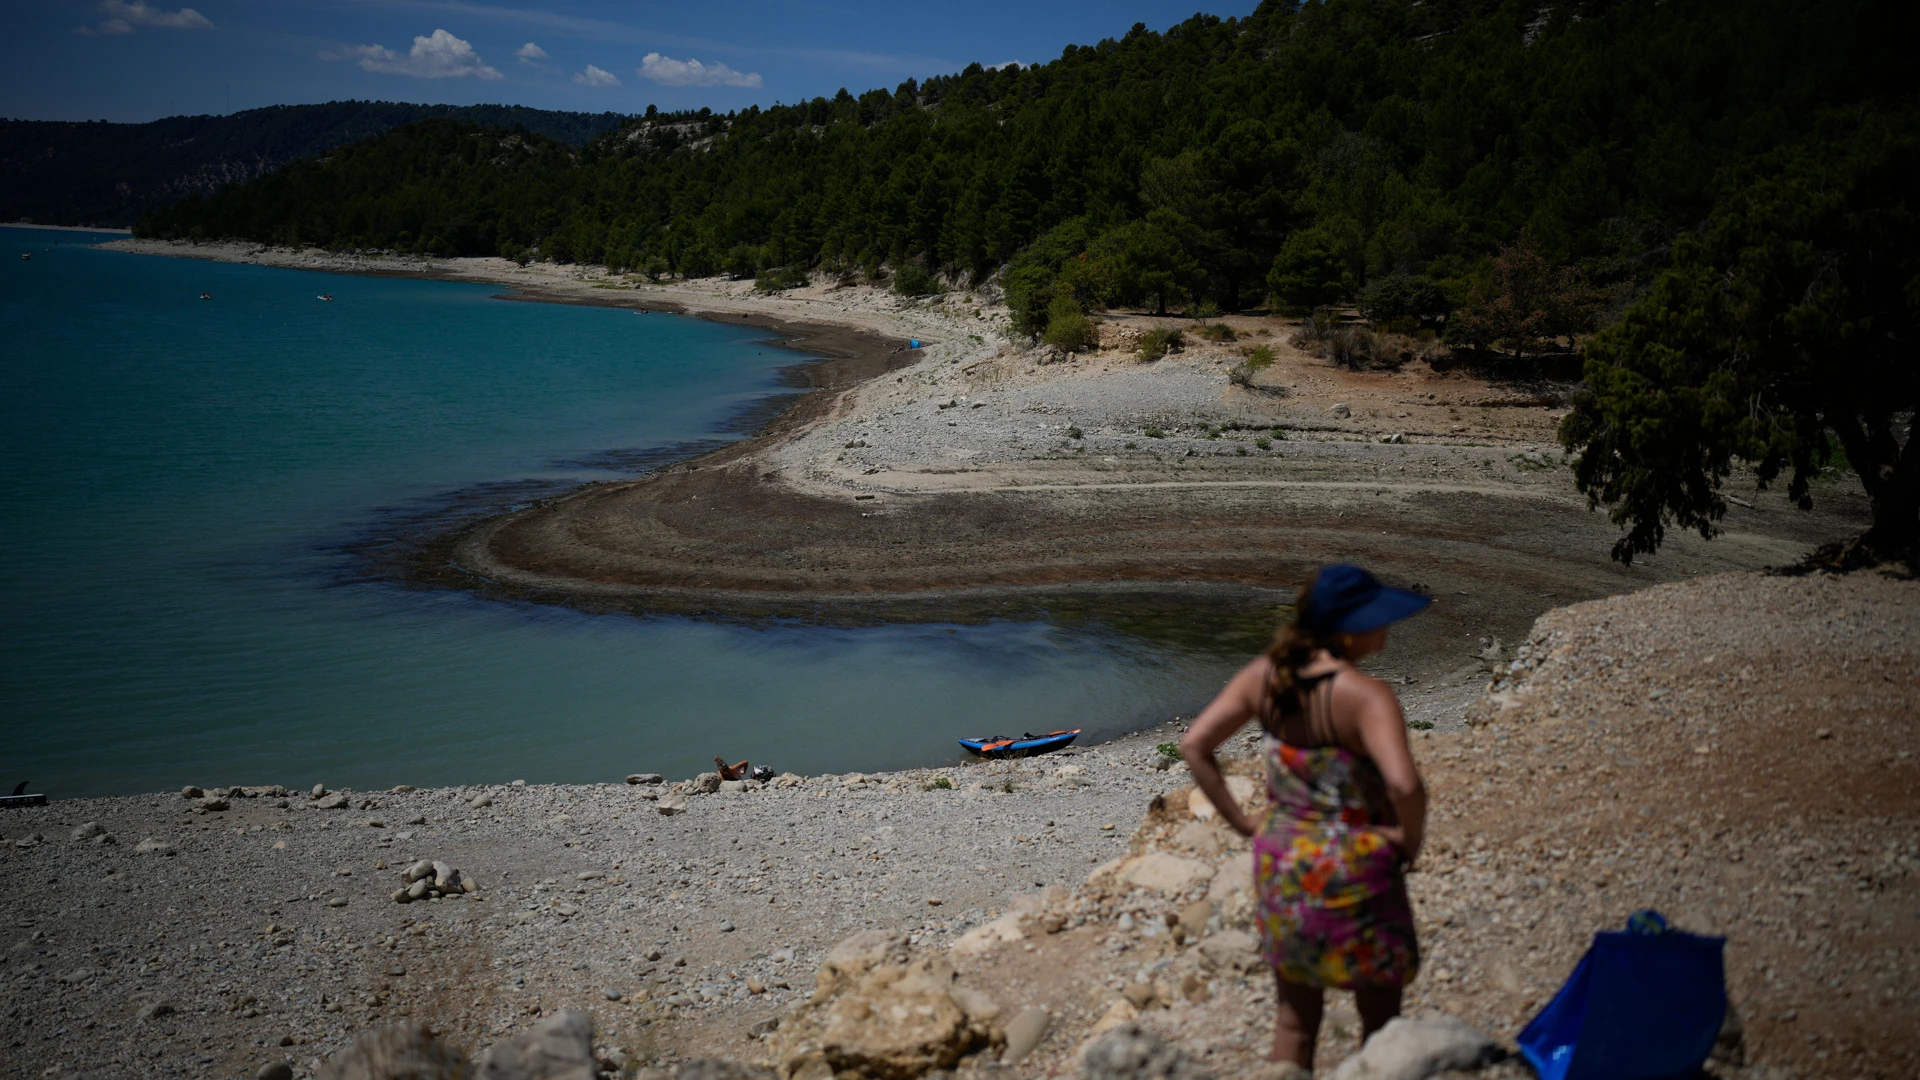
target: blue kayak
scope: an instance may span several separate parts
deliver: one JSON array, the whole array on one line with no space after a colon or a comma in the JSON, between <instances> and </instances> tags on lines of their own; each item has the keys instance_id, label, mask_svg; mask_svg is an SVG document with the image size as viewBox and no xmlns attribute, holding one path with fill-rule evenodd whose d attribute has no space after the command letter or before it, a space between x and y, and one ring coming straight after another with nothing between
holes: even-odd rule
<instances>
[{"instance_id":1,"label":"blue kayak","mask_svg":"<svg viewBox=\"0 0 1920 1080\"><path fill-rule=\"evenodd\" d=\"M1017 739L1004 736L995 736L958 739L959 744L975 755L988 758L1008 758L1032 756L1063 748L1074 741L1082 729L1073 729L1053 732L1037 736L1028 733Z\"/></svg>"}]
</instances>

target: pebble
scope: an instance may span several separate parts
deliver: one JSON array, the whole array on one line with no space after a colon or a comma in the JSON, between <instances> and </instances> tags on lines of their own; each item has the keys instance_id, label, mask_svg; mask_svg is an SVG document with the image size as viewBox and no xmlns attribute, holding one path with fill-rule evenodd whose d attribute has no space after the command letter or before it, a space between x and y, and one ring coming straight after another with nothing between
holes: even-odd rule
<instances>
[{"instance_id":1,"label":"pebble","mask_svg":"<svg viewBox=\"0 0 1920 1080\"><path fill-rule=\"evenodd\" d=\"M493 800L490 794L481 794L469 801L469 806L476 809L489 807L493 805Z\"/></svg>"},{"instance_id":2,"label":"pebble","mask_svg":"<svg viewBox=\"0 0 1920 1080\"><path fill-rule=\"evenodd\" d=\"M651 773L637 773L626 776L626 783L633 785L659 785L664 783L664 778L661 774Z\"/></svg>"},{"instance_id":3,"label":"pebble","mask_svg":"<svg viewBox=\"0 0 1920 1080\"><path fill-rule=\"evenodd\" d=\"M263 1065L255 1075L257 1080L293 1080L294 1073L290 1063L283 1061L274 1061Z\"/></svg>"},{"instance_id":4,"label":"pebble","mask_svg":"<svg viewBox=\"0 0 1920 1080\"><path fill-rule=\"evenodd\" d=\"M327 901L327 906L334 908L342 908L348 905L348 898L335 896Z\"/></svg>"}]
</instances>

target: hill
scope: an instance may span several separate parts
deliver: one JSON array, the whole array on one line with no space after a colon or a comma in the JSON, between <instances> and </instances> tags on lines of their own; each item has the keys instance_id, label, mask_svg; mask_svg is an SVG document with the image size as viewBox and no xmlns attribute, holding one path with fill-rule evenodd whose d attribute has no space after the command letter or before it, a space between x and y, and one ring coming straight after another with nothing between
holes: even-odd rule
<instances>
[{"instance_id":1,"label":"hill","mask_svg":"<svg viewBox=\"0 0 1920 1080\"><path fill-rule=\"evenodd\" d=\"M149 210L173 204L188 195L211 195L225 186L253 180L299 159L309 158L427 118L445 118L509 129L519 128L576 146L622 125L630 119L622 114L561 112L502 105L453 106L349 101L253 109L224 116L175 116L142 124L0 120L0 221L30 221L41 224L127 226Z\"/></svg>"}]
</instances>

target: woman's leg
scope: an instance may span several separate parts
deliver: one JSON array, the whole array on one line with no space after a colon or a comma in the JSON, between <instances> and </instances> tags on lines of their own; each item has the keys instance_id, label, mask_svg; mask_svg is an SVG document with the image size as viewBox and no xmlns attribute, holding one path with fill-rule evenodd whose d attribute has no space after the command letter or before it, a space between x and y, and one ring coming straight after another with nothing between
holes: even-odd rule
<instances>
[{"instance_id":1,"label":"woman's leg","mask_svg":"<svg viewBox=\"0 0 1920 1080\"><path fill-rule=\"evenodd\" d=\"M1323 1014L1323 992L1321 988L1290 982L1276 974L1277 994L1277 1013L1270 1062L1293 1062L1308 1070L1312 1070L1316 1041Z\"/></svg>"},{"instance_id":2,"label":"woman's leg","mask_svg":"<svg viewBox=\"0 0 1920 1080\"><path fill-rule=\"evenodd\" d=\"M1402 987L1383 987L1355 990L1356 1007L1362 1020L1363 1028L1362 1041L1384 1026L1387 1022L1400 1014L1402 998Z\"/></svg>"}]
</instances>

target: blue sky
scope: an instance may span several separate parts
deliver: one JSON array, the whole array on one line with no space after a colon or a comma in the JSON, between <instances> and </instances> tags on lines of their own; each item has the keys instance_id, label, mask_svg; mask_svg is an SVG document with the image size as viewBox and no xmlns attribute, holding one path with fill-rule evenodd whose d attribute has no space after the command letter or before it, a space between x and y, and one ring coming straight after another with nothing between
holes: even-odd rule
<instances>
[{"instance_id":1,"label":"blue sky","mask_svg":"<svg viewBox=\"0 0 1920 1080\"><path fill-rule=\"evenodd\" d=\"M896 85L907 78L956 72L969 63L1035 62L1056 58L1065 45L1121 36L1136 21L1160 31L1200 10L1201 0L993 0L935 4L898 0L700 0L696 2L583 2L546 4L453 0L0 0L0 116L25 119L143 121L165 116L352 98L459 104L497 102L545 108L627 112L707 106L720 110ZM1245 16L1257 0L1210 0L1204 10L1223 16Z\"/></svg>"}]
</instances>

